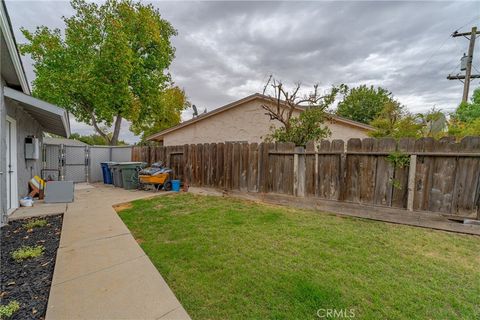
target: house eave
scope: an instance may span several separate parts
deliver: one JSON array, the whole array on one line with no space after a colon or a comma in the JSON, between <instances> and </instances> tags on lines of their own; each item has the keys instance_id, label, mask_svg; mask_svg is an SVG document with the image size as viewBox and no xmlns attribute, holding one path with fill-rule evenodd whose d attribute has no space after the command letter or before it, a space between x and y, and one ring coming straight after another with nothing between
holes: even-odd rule
<instances>
[{"instance_id":1,"label":"house eave","mask_svg":"<svg viewBox=\"0 0 480 320\"><path fill-rule=\"evenodd\" d=\"M6 43L11 61L14 67L18 81L21 87L23 92L27 94L31 94L30 88L28 83L21 59L16 44L15 38L13 33L9 16L7 11L5 2L3 0L0 6L0 27L1 31Z\"/></svg>"},{"instance_id":2,"label":"house eave","mask_svg":"<svg viewBox=\"0 0 480 320\"><path fill-rule=\"evenodd\" d=\"M65 110L54 105L21 92L5 86L4 89L4 96L9 99L17 103L31 116L40 124L45 132L51 133L68 138L70 135L70 130L68 114Z\"/></svg>"},{"instance_id":3,"label":"house eave","mask_svg":"<svg viewBox=\"0 0 480 320\"><path fill-rule=\"evenodd\" d=\"M166 134L179 129L195 123L208 118L215 115L228 110L234 107L252 100L259 97L259 94L253 94L244 98L233 102L218 108L211 111L202 115L196 116L198 117L183 122L173 127L164 130L150 136L146 138L147 141L152 140L160 140Z\"/></svg>"}]
</instances>

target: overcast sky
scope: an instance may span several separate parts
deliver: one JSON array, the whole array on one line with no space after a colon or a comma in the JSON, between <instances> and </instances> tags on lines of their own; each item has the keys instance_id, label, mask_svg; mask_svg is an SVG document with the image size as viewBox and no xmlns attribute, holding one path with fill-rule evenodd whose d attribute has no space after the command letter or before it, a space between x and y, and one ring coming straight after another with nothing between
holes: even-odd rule
<instances>
[{"instance_id":1,"label":"overcast sky","mask_svg":"<svg viewBox=\"0 0 480 320\"><path fill-rule=\"evenodd\" d=\"M333 84L345 83L350 86L365 84L379 85L393 92L394 96L413 112L420 112L434 107L447 111L453 110L461 99L463 85L458 81L447 81L446 76L450 73L458 73L460 58L467 49L468 41L462 37L450 38L454 30L467 31L474 25L480 26L480 2L378 2L252 2L169 2L153 1L154 5L160 9L162 15L179 31L173 42L176 48L176 56L170 71L176 84L184 88L191 102L199 107L200 111L211 110L255 92L260 92L270 73L285 83L301 82L306 87L318 82L324 89ZM63 29L62 15L71 16L72 10L67 1L6 1L17 41L21 43L25 40L18 29L22 26L31 30L40 25ZM94 131L86 125L72 122L72 131L87 134ZM30 81L35 78L30 59L24 57L23 61ZM129 142L138 140L128 130L128 123L120 136ZM475 73L480 73L480 45L477 45L477 54L474 60ZM192 116L190 109L183 115L186 120ZM478 79L473 82L473 89L480 84Z\"/></svg>"}]
</instances>

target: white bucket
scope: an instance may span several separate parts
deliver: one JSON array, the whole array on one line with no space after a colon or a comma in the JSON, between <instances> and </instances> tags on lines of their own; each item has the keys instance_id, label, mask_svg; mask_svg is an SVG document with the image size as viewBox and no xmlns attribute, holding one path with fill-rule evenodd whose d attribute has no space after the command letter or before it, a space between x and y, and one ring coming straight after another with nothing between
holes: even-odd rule
<instances>
[{"instance_id":1,"label":"white bucket","mask_svg":"<svg viewBox=\"0 0 480 320\"><path fill-rule=\"evenodd\" d=\"M33 199L30 197L23 197L25 198L21 198L19 202L22 207L32 207L33 205Z\"/></svg>"}]
</instances>

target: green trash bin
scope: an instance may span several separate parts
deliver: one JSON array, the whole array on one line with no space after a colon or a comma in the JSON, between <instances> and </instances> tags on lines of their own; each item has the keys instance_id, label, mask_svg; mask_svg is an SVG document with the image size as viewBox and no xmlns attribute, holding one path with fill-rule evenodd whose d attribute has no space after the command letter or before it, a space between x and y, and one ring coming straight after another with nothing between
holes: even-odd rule
<instances>
[{"instance_id":1,"label":"green trash bin","mask_svg":"<svg viewBox=\"0 0 480 320\"><path fill-rule=\"evenodd\" d=\"M141 168L145 165L141 162L122 162L118 164L119 170L121 174L122 184L123 188L128 190L132 189L136 189L138 186L138 168Z\"/></svg>"},{"instance_id":2,"label":"green trash bin","mask_svg":"<svg viewBox=\"0 0 480 320\"><path fill-rule=\"evenodd\" d=\"M111 163L108 165L111 171L112 177L112 181L114 186L117 187L123 187L123 184L121 172L120 163Z\"/></svg>"}]
</instances>

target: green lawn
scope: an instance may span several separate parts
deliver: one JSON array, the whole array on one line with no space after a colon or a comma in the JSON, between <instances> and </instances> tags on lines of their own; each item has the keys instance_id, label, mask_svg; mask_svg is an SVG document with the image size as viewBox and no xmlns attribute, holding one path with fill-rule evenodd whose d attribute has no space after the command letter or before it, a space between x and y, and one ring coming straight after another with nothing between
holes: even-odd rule
<instances>
[{"instance_id":1,"label":"green lawn","mask_svg":"<svg viewBox=\"0 0 480 320\"><path fill-rule=\"evenodd\" d=\"M319 319L317 309L353 310L356 319L480 319L480 237L462 235L411 227L262 204L229 198L180 194L135 201L132 207L119 212L121 217L170 286L193 319Z\"/></svg>"}]
</instances>

